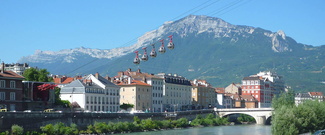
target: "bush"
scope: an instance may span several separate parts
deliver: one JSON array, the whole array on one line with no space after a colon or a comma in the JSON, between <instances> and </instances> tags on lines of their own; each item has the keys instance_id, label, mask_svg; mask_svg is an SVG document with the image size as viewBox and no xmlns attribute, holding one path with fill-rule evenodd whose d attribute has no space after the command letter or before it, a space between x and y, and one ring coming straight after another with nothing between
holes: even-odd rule
<instances>
[{"instance_id":1,"label":"bush","mask_svg":"<svg viewBox=\"0 0 325 135\"><path fill-rule=\"evenodd\" d=\"M11 130L12 133L10 134L15 135L21 135L25 132L24 131L23 127L16 125L12 125Z\"/></svg>"}]
</instances>

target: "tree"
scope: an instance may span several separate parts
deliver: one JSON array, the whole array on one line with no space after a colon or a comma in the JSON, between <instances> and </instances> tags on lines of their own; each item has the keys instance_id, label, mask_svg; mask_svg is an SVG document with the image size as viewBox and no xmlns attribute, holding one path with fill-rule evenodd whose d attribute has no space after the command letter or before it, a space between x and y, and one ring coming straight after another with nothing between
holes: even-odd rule
<instances>
[{"instance_id":1,"label":"tree","mask_svg":"<svg viewBox=\"0 0 325 135\"><path fill-rule=\"evenodd\" d=\"M12 135L21 135L25 132L24 131L23 127L16 125L12 125L11 129L12 133Z\"/></svg>"},{"instance_id":2,"label":"tree","mask_svg":"<svg viewBox=\"0 0 325 135\"><path fill-rule=\"evenodd\" d=\"M122 103L124 104L120 105L120 108L126 110L129 108L133 108L135 106L132 104L128 104Z\"/></svg>"},{"instance_id":3,"label":"tree","mask_svg":"<svg viewBox=\"0 0 325 135\"><path fill-rule=\"evenodd\" d=\"M28 68L30 69L26 69L23 74L23 75L25 78L25 80L30 81L46 82L50 82L54 80L53 79L48 77L48 76L50 73L45 69L40 69L32 68Z\"/></svg>"}]
</instances>

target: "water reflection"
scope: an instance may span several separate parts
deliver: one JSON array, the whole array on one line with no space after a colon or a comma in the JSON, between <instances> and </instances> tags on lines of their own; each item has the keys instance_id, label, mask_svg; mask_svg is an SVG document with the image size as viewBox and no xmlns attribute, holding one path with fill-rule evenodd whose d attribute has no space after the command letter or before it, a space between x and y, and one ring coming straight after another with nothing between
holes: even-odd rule
<instances>
[{"instance_id":1,"label":"water reflection","mask_svg":"<svg viewBox=\"0 0 325 135\"><path fill-rule=\"evenodd\" d=\"M271 135L271 126L257 125L237 125L235 126L221 126L209 127L197 128L177 129L173 130L155 131L148 132L130 133L126 135L153 135L151 134L158 135Z\"/></svg>"}]
</instances>

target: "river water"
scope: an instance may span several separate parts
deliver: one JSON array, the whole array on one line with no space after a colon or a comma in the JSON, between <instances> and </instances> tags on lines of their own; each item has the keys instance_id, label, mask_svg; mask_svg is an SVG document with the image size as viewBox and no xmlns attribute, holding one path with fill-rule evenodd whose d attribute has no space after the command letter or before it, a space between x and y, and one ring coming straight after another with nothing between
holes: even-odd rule
<instances>
[{"instance_id":1,"label":"river water","mask_svg":"<svg viewBox=\"0 0 325 135\"><path fill-rule=\"evenodd\" d=\"M271 135L271 126L259 125L235 125L233 126L224 126L204 127L198 127L194 128L178 129L169 130L159 131L141 132L133 133L129 133L126 135Z\"/></svg>"}]
</instances>

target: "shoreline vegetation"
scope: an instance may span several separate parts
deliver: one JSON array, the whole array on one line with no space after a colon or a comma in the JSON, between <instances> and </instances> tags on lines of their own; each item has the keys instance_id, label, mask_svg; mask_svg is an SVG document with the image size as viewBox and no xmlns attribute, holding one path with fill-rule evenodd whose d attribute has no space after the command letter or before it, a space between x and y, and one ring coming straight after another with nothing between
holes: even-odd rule
<instances>
[{"instance_id":1,"label":"shoreline vegetation","mask_svg":"<svg viewBox=\"0 0 325 135\"><path fill-rule=\"evenodd\" d=\"M0 132L0 135L10 135L8 134L15 135L44 135L67 134L71 135L86 134L110 134L125 133L138 132L153 131L173 129L195 127L216 126L227 125L232 124L228 120L228 118L219 118L212 114L208 114L205 118L198 114L195 119L191 121L185 118L180 118L176 120L153 120L149 118L147 119L139 119L136 115L133 119L133 122L119 122L115 123L111 122L96 122L92 125L88 125L86 129L80 129L76 124L72 124L68 126L61 122L54 124L49 124L40 127L40 131L24 131L23 127L16 125L11 126L11 131Z\"/></svg>"},{"instance_id":2,"label":"shoreline vegetation","mask_svg":"<svg viewBox=\"0 0 325 135\"><path fill-rule=\"evenodd\" d=\"M302 104L295 105L294 94L291 90L287 93L282 93L279 97L275 97L272 101L272 106L274 109L272 116L272 121L271 128L272 134L281 135L293 135L298 134L313 133L318 130L325 130L325 102L316 100L305 100Z\"/></svg>"}]
</instances>

